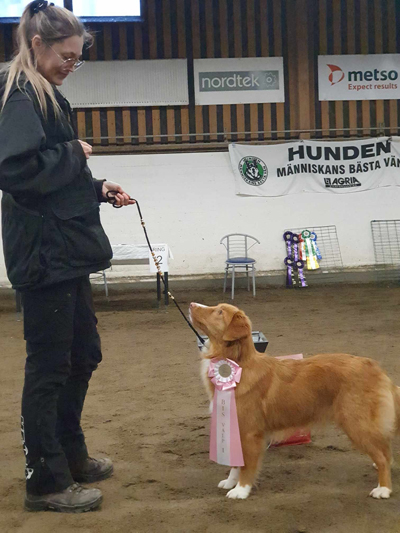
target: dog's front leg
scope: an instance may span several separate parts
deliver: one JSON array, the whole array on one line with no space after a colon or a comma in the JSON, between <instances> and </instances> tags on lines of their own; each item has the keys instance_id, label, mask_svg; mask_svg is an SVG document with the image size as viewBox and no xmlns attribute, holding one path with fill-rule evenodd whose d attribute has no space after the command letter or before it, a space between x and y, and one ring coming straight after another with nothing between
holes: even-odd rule
<instances>
[{"instance_id":1,"label":"dog's front leg","mask_svg":"<svg viewBox=\"0 0 400 533\"><path fill-rule=\"evenodd\" d=\"M246 499L249 495L256 478L261 461L265 439L263 435L256 435L253 434L242 437L242 444L243 456L245 465L240 468L239 480L236 486L227 493L227 498L240 499Z\"/></svg>"},{"instance_id":2,"label":"dog's front leg","mask_svg":"<svg viewBox=\"0 0 400 533\"><path fill-rule=\"evenodd\" d=\"M221 481L218 485L219 488L227 489L231 489L237 485L239 479L240 467L232 467L230 471L229 475L227 479Z\"/></svg>"}]
</instances>

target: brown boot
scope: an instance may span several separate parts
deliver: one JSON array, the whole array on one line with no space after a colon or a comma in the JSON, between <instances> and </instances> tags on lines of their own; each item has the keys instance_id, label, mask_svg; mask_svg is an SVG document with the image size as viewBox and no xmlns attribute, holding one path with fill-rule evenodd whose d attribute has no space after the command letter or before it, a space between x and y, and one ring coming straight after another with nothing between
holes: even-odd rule
<instances>
[{"instance_id":1,"label":"brown boot","mask_svg":"<svg viewBox=\"0 0 400 533\"><path fill-rule=\"evenodd\" d=\"M99 507L102 502L102 492L98 489L87 489L76 483L74 483L62 492L42 495L32 495L27 493L25 497L25 509L29 511L44 511L49 510L67 513L79 513L93 510Z\"/></svg>"},{"instance_id":2,"label":"brown boot","mask_svg":"<svg viewBox=\"0 0 400 533\"><path fill-rule=\"evenodd\" d=\"M71 475L75 481L89 483L100 481L111 477L113 470L113 465L111 460L107 458L97 459L89 457L80 465L70 465Z\"/></svg>"}]
</instances>

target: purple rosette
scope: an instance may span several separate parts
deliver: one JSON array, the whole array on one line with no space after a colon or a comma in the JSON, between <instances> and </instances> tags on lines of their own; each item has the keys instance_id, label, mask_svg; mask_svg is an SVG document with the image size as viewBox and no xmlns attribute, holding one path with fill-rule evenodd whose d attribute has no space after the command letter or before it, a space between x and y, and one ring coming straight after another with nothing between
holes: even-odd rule
<instances>
[{"instance_id":1,"label":"purple rosette","mask_svg":"<svg viewBox=\"0 0 400 533\"><path fill-rule=\"evenodd\" d=\"M288 288L292 287L295 282L293 278L293 274L294 260L290 257L286 257L284 260L284 264L286 265L287 269L286 283L286 287Z\"/></svg>"},{"instance_id":2,"label":"purple rosette","mask_svg":"<svg viewBox=\"0 0 400 533\"><path fill-rule=\"evenodd\" d=\"M301 287L307 287L307 285L304 273L304 261L300 259L295 262L295 269L297 270L299 281Z\"/></svg>"},{"instance_id":3,"label":"purple rosette","mask_svg":"<svg viewBox=\"0 0 400 533\"><path fill-rule=\"evenodd\" d=\"M292 256L292 245L293 233L289 231L287 231L283 234L283 238L286 243L287 249L287 256L290 257Z\"/></svg>"},{"instance_id":4,"label":"purple rosette","mask_svg":"<svg viewBox=\"0 0 400 533\"><path fill-rule=\"evenodd\" d=\"M297 261L299 257L299 242L300 240L298 236L299 235L293 234L292 240L293 246L294 261Z\"/></svg>"}]
</instances>

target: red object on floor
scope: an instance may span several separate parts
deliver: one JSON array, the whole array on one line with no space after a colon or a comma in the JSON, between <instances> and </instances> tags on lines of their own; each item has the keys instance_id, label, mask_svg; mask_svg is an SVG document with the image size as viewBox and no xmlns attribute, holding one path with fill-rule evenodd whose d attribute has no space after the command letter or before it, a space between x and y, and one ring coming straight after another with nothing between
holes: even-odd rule
<instances>
[{"instance_id":1,"label":"red object on floor","mask_svg":"<svg viewBox=\"0 0 400 533\"><path fill-rule=\"evenodd\" d=\"M311 433L303 430L300 430L287 439L283 441L277 443L273 443L272 442L271 447L277 447L303 444L312 442L311 441Z\"/></svg>"},{"instance_id":2,"label":"red object on floor","mask_svg":"<svg viewBox=\"0 0 400 533\"><path fill-rule=\"evenodd\" d=\"M292 436L287 439L283 441L271 444L271 447L277 447L303 444L311 442L311 434L308 430L301 430L296 431ZM276 357L276 359L284 360L287 359L297 359L295 360L303 359L303 354L293 354L295 355L281 356Z\"/></svg>"}]
</instances>

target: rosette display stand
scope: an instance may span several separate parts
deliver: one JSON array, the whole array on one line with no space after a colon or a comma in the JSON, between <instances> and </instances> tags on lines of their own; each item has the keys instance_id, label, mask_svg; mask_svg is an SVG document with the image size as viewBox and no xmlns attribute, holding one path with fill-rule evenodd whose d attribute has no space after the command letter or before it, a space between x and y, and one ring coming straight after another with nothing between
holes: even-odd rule
<instances>
[{"instance_id":1,"label":"rosette display stand","mask_svg":"<svg viewBox=\"0 0 400 533\"><path fill-rule=\"evenodd\" d=\"M282 235L288 232L297 235L301 235L303 231L308 230L310 234L315 233L317 237L316 244L318 248L318 254L315 255L319 268L308 269L306 264L304 271L308 286L314 283L333 283L342 281L346 281L346 274L344 270L340 247L335 225L323 226L316 226L308 225L302 227L290 228L283 231ZM287 282L288 270L287 265L284 265L284 270ZM286 257L288 256L287 251L287 243L285 242L285 247ZM322 259L317 259L319 255ZM310 243L313 246L311 238Z\"/></svg>"}]
</instances>

